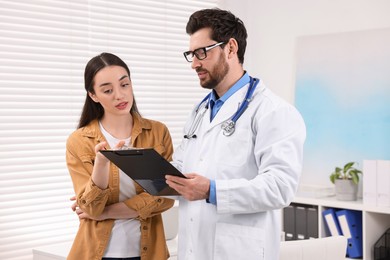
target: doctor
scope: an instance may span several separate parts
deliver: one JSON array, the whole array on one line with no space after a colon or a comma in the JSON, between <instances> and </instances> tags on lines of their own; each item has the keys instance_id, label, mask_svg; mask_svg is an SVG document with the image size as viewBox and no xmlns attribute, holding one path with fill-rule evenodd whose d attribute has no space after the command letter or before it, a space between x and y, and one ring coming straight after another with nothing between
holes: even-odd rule
<instances>
[{"instance_id":1,"label":"doctor","mask_svg":"<svg viewBox=\"0 0 390 260\"><path fill-rule=\"evenodd\" d=\"M196 105L184 129L184 139L173 155L173 162L177 168L187 175L187 179L166 175L167 183L181 194L179 206L179 228L178 259L204 260L253 259L277 260L281 235L280 210L291 202L297 189L302 165L302 156L305 137L305 125L300 115L295 108L271 92L261 80L253 78L243 69L247 33L243 22L228 11L217 9L206 9L195 12L189 19L186 30L190 37L189 51L183 53L186 59L197 73L201 86L212 91L200 104Z\"/></svg>"}]
</instances>

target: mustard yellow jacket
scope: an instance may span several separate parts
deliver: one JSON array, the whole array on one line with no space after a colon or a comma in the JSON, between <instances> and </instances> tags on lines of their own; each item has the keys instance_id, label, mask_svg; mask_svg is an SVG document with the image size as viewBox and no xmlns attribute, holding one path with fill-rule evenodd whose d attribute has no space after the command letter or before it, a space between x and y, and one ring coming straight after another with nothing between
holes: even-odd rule
<instances>
[{"instance_id":1,"label":"mustard yellow jacket","mask_svg":"<svg viewBox=\"0 0 390 260\"><path fill-rule=\"evenodd\" d=\"M91 176L95 155L94 148L100 141L106 141L100 130L98 121L96 120L85 127L78 129L69 136L66 147L66 156L67 166L71 176L79 207L91 216L100 216L105 206L118 202L119 198L119 169L111 163L110 170L109 186L104 191L92 183ZM141 250L140 255L142 260L160 260L169 258L169 253L166 244L161 213L173 206L174 200L153 196L143 191L141 187L136 184L137 195L123 202L130 208L138 212L141 225ZM72 260L101 260L109 240L114 220L97 221L82 219L78 231L67 259ZM153 148L170 162L173 150L171 137L166 126L159 122L146 119L133 115L133 127L131 137L132 146L142 148Z\"/></svg>"}]
</instances>

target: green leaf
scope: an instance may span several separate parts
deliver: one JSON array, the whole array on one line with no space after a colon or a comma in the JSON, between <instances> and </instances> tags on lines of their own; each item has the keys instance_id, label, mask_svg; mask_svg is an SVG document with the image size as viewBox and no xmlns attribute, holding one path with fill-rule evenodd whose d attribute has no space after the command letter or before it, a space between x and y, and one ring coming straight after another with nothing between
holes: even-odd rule
<instances>
[{"instance_id":1,"label":"green leaf","mask_svg":"<svg viewBox=\"0 0 390 260\"><path fill-rule=\"evenodd\" d=\"M333 173L330 177L330 181L334 184L335 183L336 175L334 174Z\"/></svg>"},{"instance_id":2,"label":"green leaf","mask_svg":"<svg viewBox=\"0 0 390 260\"><path fill-rule=\"evenodd\" d=\"M353 172L355 173L350 174L352 175L352 181L356 184L358 184L359 180L359 178L357 174L358 173Z\"/></svg>"},{"instance_id":3,"label":"green leaf","mask_svg":"<svg viewBox=\"0 0 390 260\"><path fill-rule=\"evenodd\" d=\"M347 172L348 170L349 169L353 166L354 162L351 162L347 163L344 167L344 172Z\"/></svg>"},{"instance_id":4,"label":"green leaf","mask_svg":"<svg viewBox=\"0 0 390 260\"><path fill-rule=\"evenodd\" d=\"M357 174L362 174L362 171L357 169L354 167L352 166L357 162L349 162L345 164L343 168L337 167L335 167L335 171L331 173L330 177L330 181L335 184L335 180L338 179L352 179L352 181L356 184L358 184L359 180L359 175Z\"/></svg>"}]
</instances>

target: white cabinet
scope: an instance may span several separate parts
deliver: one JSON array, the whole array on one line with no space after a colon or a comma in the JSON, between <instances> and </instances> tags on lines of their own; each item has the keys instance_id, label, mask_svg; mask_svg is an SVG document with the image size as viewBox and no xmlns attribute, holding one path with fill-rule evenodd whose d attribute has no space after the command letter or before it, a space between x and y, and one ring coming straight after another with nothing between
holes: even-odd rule
<instances>
[{"instance_id":1,"label":"white cabinet","mask_svg":"<svg viewBox=\"0 0 390 260\"><path fill-rule=\"evenodd\" d=\"M322 216L322 211L331 208L357 210L362 212L363 234L363 260L374 260L374 244L385 232L390 226L390 207L375 207L363 205L362 200L352 201L339 201L334 197L318 198L300 197L296 197L293 202L294 203L309 205L318 206L318 231L319 237L326 237L326 230L324 220Z\"/></svg>"}]
</instances>

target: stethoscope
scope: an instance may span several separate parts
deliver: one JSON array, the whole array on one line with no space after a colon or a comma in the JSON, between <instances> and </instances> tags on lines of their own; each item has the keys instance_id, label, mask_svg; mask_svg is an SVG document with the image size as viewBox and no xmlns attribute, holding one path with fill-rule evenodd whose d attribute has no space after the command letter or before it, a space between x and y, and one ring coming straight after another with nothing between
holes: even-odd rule
<instances>
[{"instance_id":1,"label":"stethoscope","mask_svg":"<svg viewBox=\"0 0 390 260\"><path fill-rule=\"evenodd\" d=\"M229 119L222 123L221 128L223 131L223 135L227 136L231 136L235 131L236 122L244 112L247 108L251 99L255 89L259 82L259 79L250 77L250 84L246 94L243 100L238 109L233 116ZM197 137L195 133L200 123L209 107L211 96L211 92L200 102L195 111L195 117L192 123L189 128L188 133L183 138L189 139ZM200 112L199 112L202 107L205 108ZM204 104L204 106L201 105Z\"/></svg>"}]
</instances>

